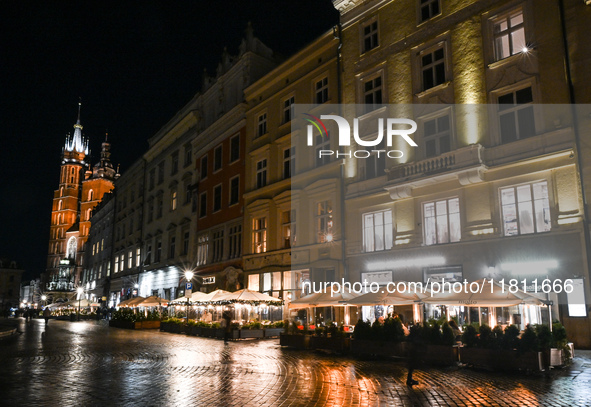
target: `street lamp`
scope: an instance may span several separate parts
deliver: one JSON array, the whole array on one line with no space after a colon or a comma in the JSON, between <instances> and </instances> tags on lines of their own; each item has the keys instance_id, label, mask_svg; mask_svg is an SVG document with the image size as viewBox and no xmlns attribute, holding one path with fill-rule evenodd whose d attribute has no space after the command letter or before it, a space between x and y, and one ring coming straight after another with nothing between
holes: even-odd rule
<instances>
[{"instance_id":1,"label":"street lamp","mask_svg":"<svg viewBox=\"0 0 591 407\"><path fill-rule=\"evenodd\" d=\"M84 292L84 291L83 287L78 287L77 290L79 302L78 312L78 316L77 320L80 321L80 317L81 301L81 297Z\"/></svg>"},{"instance_id":2,"label":"street lamp","mask_svg":"<svg viewBox=\"0 0 591 407\"><path fill-rule=\"evenodd\" d=\"M41 297L42 302L43 300L43 305L46 306L46 304L47 296L43 294Z\"/></svg>"},{"instance_id":3,"label":"street lamp","mask_svg":"<svg viewBox=\"0 0 591 407\"><path fill-rule=\"evenodd\" d=\"M185 296L187 297L186 312L186 319L188 325L189 319L189 297L186 292L187 290L187 284L185 287ZM187 283L190 283L194 275L193 271L189 270L185 271L185 278Z\"/></svg>"}]
</instances>

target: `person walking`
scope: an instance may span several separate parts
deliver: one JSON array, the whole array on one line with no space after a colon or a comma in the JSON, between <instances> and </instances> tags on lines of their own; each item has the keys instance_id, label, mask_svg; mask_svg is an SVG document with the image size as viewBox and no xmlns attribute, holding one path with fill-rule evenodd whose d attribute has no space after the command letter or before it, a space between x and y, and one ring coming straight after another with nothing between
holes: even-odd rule
<instances>
[{"instance_id":1,"label":"person walking","mask_svg":"<svg viewBox=\"0 0 591 407\"><path fill-rule=\"evenodd\" d=\"M411 387L420 383L418 381L413 379L413 373L419 362L420 356L420 350L421 334L419 326L415 325L409 330L408 341L408 346L407 363L408 371L407 378L406 382L407 386Z\"/></svg>"},{"instance_id":2,"label":"person walking","mask_svg":"<svg viewBox=\"0 0 591 407\"><path fill-rule=\"evenodd\" d=\"M47 305L43 311L43 316L45 320L45 325L48 325L48 322L51 315L51 311Z\"/></svg>"}]
</instances>

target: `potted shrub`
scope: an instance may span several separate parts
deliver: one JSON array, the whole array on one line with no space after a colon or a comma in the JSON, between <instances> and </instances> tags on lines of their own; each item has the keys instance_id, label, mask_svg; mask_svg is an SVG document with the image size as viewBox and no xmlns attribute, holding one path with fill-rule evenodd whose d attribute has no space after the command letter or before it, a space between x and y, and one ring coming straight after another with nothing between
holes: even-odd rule
<instances>
[{"instance_id":1,"label":"potted shrub","mask_svg":"<svg viewBox=\"0 0 591 407\"><path fill-rule=\"evenodd\" d=\"M265 338L270 337L278 337L284 329L285 325L284 321L278 321L268 325L264 328L264 336Z\"/></svg>"},{"instance_id":2,"label":"potted shrub","mask_svg":"<svg viewBox=\"0 0 591 407\"><path fill-rule=\"evenodd\" d=\"M254 322L248 323L243 325L240 331L240 339L253 338L263 338L264 334L261 323L257 321L252 321Z\"/></svg>"},{"instance_id":3,"label":"potted shrub","mask_svg":"<svg viewBox=\"0 0 591 407\"><path fill-rule=\"evenodd\" d=\"M288 325L287 332L280 333L280 346L285 346L294 348L299 349L310 349L310 336L308 332L307 326L301 324L294 321Z\"/></svg>"},{"instance_id":4,"label":"potted shrub","mask_svg":"<svg viewBox=\"0 0 591 407\"><path fill-rule=\"evenodd\" d=\"M566 330L563 325L559 322L554 322L552 325L552 336L549 361L549 366L552 367L565 365L570 359L572 355L571 356L570 348L568 345Z\"/></svg>"},{"instance_id":5,"label":"potted shrub","mask_svg":"<svg viewBox=\"0 0 591 407\"><path fill-rule=\"evenodd\" d=\"M426 349L422 354L423 360L427 363L438 365L452 365L456 363L458 358L457 348L454 347L455 341L453 331L446 320L441 327L438 321L432 320L426 323L422 332L423 338L423 342L427 343Z\"/></svg>"}]
</instances>

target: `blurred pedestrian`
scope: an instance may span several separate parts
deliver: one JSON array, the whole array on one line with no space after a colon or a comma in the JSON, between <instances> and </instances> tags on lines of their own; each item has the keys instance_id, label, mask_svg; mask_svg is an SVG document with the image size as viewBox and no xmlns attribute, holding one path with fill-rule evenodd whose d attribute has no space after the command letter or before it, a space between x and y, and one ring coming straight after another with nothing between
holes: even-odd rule
<instances>
[{"instance_id":1,"label":"blurred pedestrian","mask_svg":"<svg viewBox=\"0 0 591 407\"><path fill-rule=\"evenodd\" d=\"M421 332L419 324L411 327L408 339L409 339L408 344L409 348L407 357L408 365L408 371L406 384L410 387L420 384L418 381L413 379L413 373L419 362L420 355L419 354L420 350Z\"/></svg>"},{"instance_id":2,"label":"blurred pedestrian","mask_svg":"<svg viewBox=\"0 0 591 407\"><path fill-rule=\"evenodd\" d=\"M43 311L43 316L45 320L45 325L48 325L48 322L51 315L51 311L47 305Z\"/></svg>"},{"instance_id":3,"label":"blurred pedestrian","mask_svg":"<svg viewBox=\"0 0 591 407\"><path fill-rule=\"evenodd\" d=\"M452 329L453 334L456 342L461 342L461 337L462 333L455 320L451 319L449 322L449 325Z\"/></svg>"}]
</instances>

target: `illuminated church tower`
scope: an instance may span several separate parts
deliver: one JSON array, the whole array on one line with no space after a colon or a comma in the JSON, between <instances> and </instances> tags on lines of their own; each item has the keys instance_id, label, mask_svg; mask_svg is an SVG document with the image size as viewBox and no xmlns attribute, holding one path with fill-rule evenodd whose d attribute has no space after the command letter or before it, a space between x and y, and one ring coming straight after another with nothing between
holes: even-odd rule
<instances>
[{"instance_id":1,"label":"illuminated church tower","mask_svg":"<svg viewBox=\"0 0 591 407\"><path fill-rule=\"evenodd\" d=\"M79 103L77 122L74 126L74 136L67 135L62 153L62 157L59 186L54 192L51 220L47 267L47 283L46 290L53 293L52 298L54 302L59 299L70 299L70 295L80 283L85 242L88 237L92 210L101 200L104 194L111 191L114 187L114 180L119 176L114 169L110 161L110 145L106 140L102 145L100 161L92 167L89 161L89 141L83 137L80 116L81 103Z\"/></svg>"}]
</instances>

